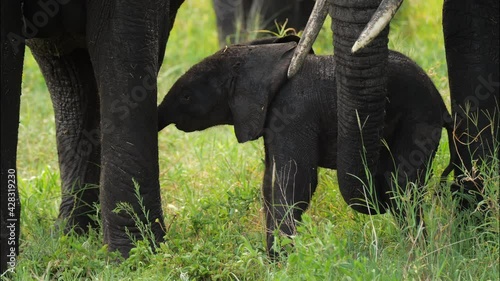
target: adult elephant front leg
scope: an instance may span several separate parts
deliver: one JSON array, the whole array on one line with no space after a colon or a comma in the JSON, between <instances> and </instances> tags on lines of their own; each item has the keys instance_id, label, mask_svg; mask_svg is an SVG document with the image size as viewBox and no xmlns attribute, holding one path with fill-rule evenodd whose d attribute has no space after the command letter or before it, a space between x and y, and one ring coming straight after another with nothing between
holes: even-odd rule
<instances>
[{"instance_id":1,"label":"adult elephant front leg","mask_svg":"<svg viewBox=\"0 0 500 281\"><path fill-rule=\"evenodd\" d=\"M246 29L246 13L249 12L251 6L253 1L251 0L212 0L216 17L218 31L219 43L220 46L225 46L228 42L228 36L235 35L245 29ZM239 28L241 30L236 30Z\"/></svg>"},{"instance_id":2,"label":"adult elephant front leg","mask_svg":"<svg viewBox=\"0 0 500 281\"><path fill-rule=\"evenodd\" d=\"M89 227L97 227L97 223L90 216L96 213L94 204L98 202L99 194L98 190L100 170L100 159L99 100L93 71L87 49L78 48L63 54L59 52L54 54L49 50L64 50L64 46L58 44L59 40L39 39L30 39L27 43L40 67L51 95L54 111L56 127L57 147L60 168L62 189L62 199L58 218L66 220L65 231L73 229L78 233L86 232Z\"/></svg>"},{"instance_id":3,"label":"adult elephant front leg","mask_svg":"<svg viewBox=\"0 0 500 281\"><path fill-rule=\"evenodd\" d=\"M282 25L287 22L286 28L290 27L296 29L297 32L304 29L314 5L314 0L296 0L292 1L286 0L273 0L271 1L263 1L262 7L262 11L264 23L264 28L272 30L276 28L275 20L278 24Z\"/></svg>"},{"instance_id":4,"label":"adult elephant front leg","mask_svg":"<svg viewBox=\"0 0 500 281\"><path fill-rule=\"evenodd\" d=\"M165 234L164 230L159 183L157 124L157 72L160 66L161 50L166 42L166 33L171 27L169 8L170 1L112 1L91 1L88 8L87 41L101 99L101 139L102 153L101 164L100 193L104 238L104 242L109 244L109 250L119 250L126 258L132 246L131 239L149 239L160 242ZM132 219L131 214L123 211L117 212L116 208L120 202L129 203L138 219ZM152 237L141 237L141 227L151 229ZM137 197L135 186L139 186Z\"/></svg>"},{"instance_id":5,"label":"adult elephant front leg","mask_svg":"<svg viewBox=\"0 0 500 281\"><path fill-rule=\"evenodd\" d=\"M21 36L22 26L22 14L21 1L3 1L1 12L1 66L0 70L1 78L1 150L0 219L0 276L6 269L15 267L19 248L20 213L21 209L17 184L17 173L16 166L19 120L22 73L25 43Z\"/></svg>"},{"instance_id":6,"label":"adult elephant front leg","mask_svg":"<svg viewBox=\"0 0 500 281\"><path fill-rule=\"evenodd\" d=\"M274 32L279 32L276 28L276 21L280 26L287 22L286 27L294 28L298 31L304 29L314 4L314 0L265 0L213 0L214 9L216 14L219 38L219 43L221 47L225 46L227 43L228 36L236 36L230 41L233 43L238 43L237 41L245 41L245 38L242 39L238 33L245 32L249 32L260 29L265 30L270 30Z\"/></svg>"},{"instance_id":7,"label":"adult elephant front leg","mask_svg":"<svg viewBox=\"0 0 500 281\"><path fill-rule=\"evenodd\" d=\"M443 28L448 68L452 110L456 125L454 141L457 147L459 157L455 158L455 177L462 190L459 200L462 208L466 209L470 208L474 209L476 204L482 200L482 183L477 171L484 165L490 168L493 163L498 163L498 146L500 142L500 132L498 128L500 121L499 88L500 84L499 69L499 0L478 1L456 0L445 0L443 10ZM473 201L466 199L472 194Z\"/></svg>"}]
</instances>

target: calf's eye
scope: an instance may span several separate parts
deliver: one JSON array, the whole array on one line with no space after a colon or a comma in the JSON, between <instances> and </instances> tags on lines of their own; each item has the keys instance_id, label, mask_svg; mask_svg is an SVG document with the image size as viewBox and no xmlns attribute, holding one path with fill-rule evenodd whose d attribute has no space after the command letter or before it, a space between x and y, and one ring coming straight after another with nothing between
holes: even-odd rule
<instances>
[{"instance_id":1,"label":"calf's eye","mask_svg":"<svg viewBox=\"0 0 500 281\"><path fill-rule=\"evenodd\" d=\"M181 98L181 103L185 103L183 104L189 103L191 99L191 95L189 94L184 94Z\"/></svg>"}]
</instances>

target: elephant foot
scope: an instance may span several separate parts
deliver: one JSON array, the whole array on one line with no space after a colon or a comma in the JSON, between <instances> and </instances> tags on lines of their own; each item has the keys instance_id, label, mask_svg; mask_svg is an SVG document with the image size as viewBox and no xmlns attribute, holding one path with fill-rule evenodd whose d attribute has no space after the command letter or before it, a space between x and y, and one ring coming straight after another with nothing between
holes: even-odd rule
<instances>
[{"instance_id":1,"label":"elephant foot","mask_svg":"<svg viewBox=\"0 0 500 281\"><path fill-rule=\"evenodd\" d=\"M285 219L281 219L276 221L268 221L268 226L266 244L266 249L269 257L272 262L278 262L283 260L287 258L289 251L293 250L294 244L292 238L296 233L296 221L290 217ZM269 227L269 223L275 223L275 227Z\"/></svg>"},{"instance_id":2,"label":"elephant foot","mask_svg":"<svg viewBox=\"0 0 500 281\"><path fill-rule=\"evenodd\" d=\"M489 212L491 205L489 204L484 204L485 200L483 192L481 191L483 187L478 188L476 182L464 182L462 186L453 182L450 188L452 193L453 200L458 211L459 218L459 228L463 228L467 226L471 226L478 230L483 229L488 218L493 213ZM500 206L500 201L496 203Z\"/></svg>"},{"instance_id":3,"label":"elephant foot","mask_svg":"<svg viewBox=\"0 0 500 281\"><path fill-rule=\"evenodd\" d=\"M78 235L83 235L88 233L92 229L97 230L99 229L99 225L96 219L86 215L82 215L80 216L75 216L65 217L59 216L56 222L56 229L62 229L63 233L66 234L74 233Z\"/></svg>"},{"instance_id":4,"label":"elephant foot","mask_svg":"<svg viewBox=\"0 0 500 281\"><path fill-rule=\"evenodd\" d=\"M450 187L452 194L454 198L458 204L458 209L462 212L471 212L475 210L478 203L484 199L482 194L477 186L477 182L468 181L470 182L464 182L464 184L460 185L456 183L452 183L451 187Z\"/></svg>"},{"instance_id":5,"label":"elephant foot","mask_svg":"<svg viewBox=\"0 0 500 281\"><path fill-rule=\"evenodd\" d=\"M164 242L164 238L163 238L165 234L164 229L160 227L158 223L153 223L155 224L149 225L150 229L144 229L136 227L126 227L127 231L113 231L111 234L109 230L105 233L105 241L108 245L108 252L114 252L118 251L121 255L125 259L129 257L131 249L135 247L135 241L148 241L149 245L154 253L160 243Z\"/></svg>"},{"instance_id":6,"label":"elephant foot","mask_svg":"<svg viewBox=\"0 0 500 281\"><path fill-rule=\"evenodd\" d=\"M99 213L95 203L98 202L98 188L87 188L72 195L63 195L58 218L57 227L59 228L63 228L64 233L67 234L72 232L78 234L85 234L89 232L89 229L99 229L98 217Z\"/></svg>"},{"instance_id":7,"label":"elephant foot","mask_svg":"<svg viewBox=\"0 0 500 281\"><path fill-rule=\"evenodd\" d=\"M128 258L132 248L134 248L137 241L147 241L153 252L158 247L160 243L164 241L165 231L165 227L163 221L163 215L161 211L157 212L150 210L148 218L145 216L136 212L131 213L130 210L118 210L121 208L118 208L109 213L103 210L102 216L104 242L108 247L108 252L119 252L123 258Z\"/></svg>"},{"instance_id":8,"label":"elephant foot","mask_svg":"<svg viewBox=\"0 0 500 281\"><path fill-rule=\"evenodd\" d=\"M293 243L284 243L283 239L290 239L290 237L288 236L281 236L277 237L271 233L267 235L267 253L269 258L272 263L280 262L288 257L288 251L290 251L290 249L294 247Z\"/></svg>"}]
</instances>

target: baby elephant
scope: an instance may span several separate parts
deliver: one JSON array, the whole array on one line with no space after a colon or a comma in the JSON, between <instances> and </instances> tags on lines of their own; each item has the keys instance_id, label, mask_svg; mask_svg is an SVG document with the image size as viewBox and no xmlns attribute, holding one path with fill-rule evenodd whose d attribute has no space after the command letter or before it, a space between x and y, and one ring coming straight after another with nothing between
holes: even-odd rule
<instances>
[{"instance_id":1,"label":"baby elephant","mask_svg":"<svg viewBox=\"0 0 500 281\"><path fill-rule=\"evenodd\" d=\"M298 37L287 37L278 39L264 39L244 45L235 45L224 48L191 68L173 86L158 108L159 130L172 123L185 132L190 132L224 124L234 125L236 137L240 143L264 137L266 167L263 186L267 233L267 247L270 254L276 254L272 249L275 229L286 235L294 235L295 224L306 209L317 186L317 167L337 169L337 111L335 69L335 60L333 56L323 56L309 55L299 73L291 79L286 78L287 69L297 43ZM391 51L389 55L386 112L383 143L381 142L380 159L376 174L372 176L374 187L373 197L384 207L377 211L384 214L391 207L396 215L405 216L404 211L398 209L392 192L398 188L405 191L409 181L417 184L424 179L427 167L431 163L439 143L443 126L449 127L450 118L440 94L424 71L404 55Z\"/></svg>"}]
</instances>

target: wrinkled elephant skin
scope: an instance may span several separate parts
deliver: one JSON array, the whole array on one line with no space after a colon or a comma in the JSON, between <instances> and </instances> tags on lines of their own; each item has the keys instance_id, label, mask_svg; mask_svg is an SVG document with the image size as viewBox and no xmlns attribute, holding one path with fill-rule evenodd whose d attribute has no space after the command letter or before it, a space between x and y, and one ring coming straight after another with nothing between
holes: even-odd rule
<instances>
[{"instance_id":1,"label":"wrinkled elephant skin","mask_svg":"<svg viewBox=\"0 0 500 281\"><path fill-rule=\"evenodd\" d=\"M123 212L113 212L119 202L129 203L137 214L140 221L152 229L154 240L161 241L164 235L163 218L158 177L157 124L157 74L163 60L166 45L177 11L184 0L160 0L128 2L110 0L98 1L71 1L8 1L8 9L2 6L2 180L1 188L3 201L10 193L7 177L16 177L9 172L15 171L20 89L24 48L24 42L29 46L44 75L53 103L55 115L57 144L62 186L62 199L59 216L67 231L85 232L97 224L88 216L95 213L93 205L99 202L105 243L111 251L117 250L126 257L132 245L128 232L135 238L140 238L140 232L131 216ZM6 227L7 215L2 206L2 255L6 252L3 248L9 231ZM138 191L143 200L148 216L142 212L137 199L134 181L140 187ZM7 264L2 256L1 270L5 271Z\"/></svg>"}]
</instances>

